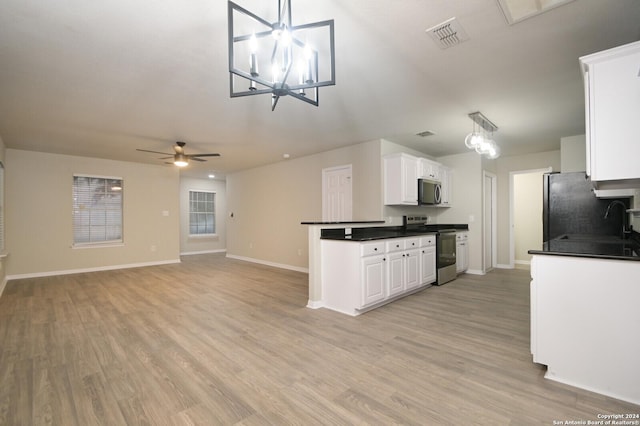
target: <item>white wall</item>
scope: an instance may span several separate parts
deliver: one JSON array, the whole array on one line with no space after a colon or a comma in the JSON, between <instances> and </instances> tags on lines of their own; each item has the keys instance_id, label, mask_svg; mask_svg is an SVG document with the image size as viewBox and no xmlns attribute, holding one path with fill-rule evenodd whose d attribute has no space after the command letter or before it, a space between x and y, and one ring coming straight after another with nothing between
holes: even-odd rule
<instances>
[{"instance_id":1,"label":"white wall","mask_svg":"<svg viewBox=\"0 0 640 426\"><path fill-rule=\"evenodd\" d=\"M7 149L6 154L6 245L10 255L6 258L7 274L13 278L86 270L106 269L118 267L175 262L179 261L179 176L176 168L126 162ZM120 246L76 249L72 248L72 178L73 174L83 174L122 177L124 182L123 229L124 244Z\"/></svg>"},{"instance_id":2,"label":"white wall","mask_svg":"<svg viewBox=\"0 0 640 426\"><path fill-rule=\"evenodd\" d=\"M513 174L513 201L514 259L516 264L529 264L531 260L532 256L528 254L528 250L542 248L543 238L542 214L543 206L542 187L543 189L543 173L542 171L527 173ZM531 196L536 194L540 194L540 196Z\"/></svg>"},{"instance_id":3,"label":"white wall","mask_svg":"<svg viewBox=\"0 0 640 426\"><path fill-rule=\"evenodd\" d=\"M466 153L440 157L436 160L453 169L453 190L450 208L442 208L438 209L437 223L458 224L469 224L469 271L482 271L483 232L482 227L483 220L482 201L482 172L483 168L481 156L474 151Z\"/></svg>"},{"instance_id":4,"label":"white wall","mask_svg":"<svg viewBox=\"0 0 640 426\"><path fill-rule=\"evenodd\" d=\"M180 180L180 254L191 254L217 252L226 250L226 222L227 218L226 197L226 181L207 179L200 179L181 177ZM189 190L194 190L215 192L215 214L216 236L189 236Z\"/></svg>"},{"instance_id":5,"label":"white wall","mask_svg":"<svg viewBox=\"0 0 640 426\"><path fill-rule=\"evenodd\" d=\"M301 221L322 221L322 168L352 164L353 206L353 220L382 220L382 199L380 141L376 140L300 158L286 160L273 164L227 175L227 255L298 270L308 270L308 229Z\"/></svg>"},{"instance_id":6,"label":"white wall","mask_svg":"<svg viewBox=\"0 0 640 426\"><path fill-rule=\"evenodd\" d=\"M570 172L582 172L586 171L586 135L578 135L561 138L561 172L565 173Z\"/></svg>"}]
</instances>

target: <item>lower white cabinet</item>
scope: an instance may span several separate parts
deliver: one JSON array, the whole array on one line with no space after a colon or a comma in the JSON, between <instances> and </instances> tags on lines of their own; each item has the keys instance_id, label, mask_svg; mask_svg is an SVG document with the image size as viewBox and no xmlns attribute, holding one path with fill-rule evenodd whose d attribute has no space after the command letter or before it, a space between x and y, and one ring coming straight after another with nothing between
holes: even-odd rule
<instances>
[{"instance_id":1,"label":"lower white cabinet","mask_svg":"<svg viewBox=\"0 0 640 426\"><path fill-rule=\"evenodd\" d=\"M437 278L436 259L436 235L430 235L420 238L420 255L421 259L420 263L421 267L421 284L429 284L435 282Z\"/></svg>"},{"instance_id":2,"label":"lower white cabinet","mask_svg":"<svg viewBox=\"0 0 640 426\"><path fill-rule=\"evenodd\" d=\"M322 240L321 245L322 298L324 307L351 315L357 315L371 308L396 299L434 282L436 278L435 235L419 238L398 238L365 242L360 242L333 240Z\"/></svg>"},{"instance_id":3,"label":"lower white cabinet","mask_svg":"<svg viewBox=\"0 0 640 426\"><path fill-rule=\"evenodd\" d=\"M469 255L468 236L468 232L457 232L456 235L456 273L462 273L467 271L469 262Z\"/></svg>"}]
</instances>

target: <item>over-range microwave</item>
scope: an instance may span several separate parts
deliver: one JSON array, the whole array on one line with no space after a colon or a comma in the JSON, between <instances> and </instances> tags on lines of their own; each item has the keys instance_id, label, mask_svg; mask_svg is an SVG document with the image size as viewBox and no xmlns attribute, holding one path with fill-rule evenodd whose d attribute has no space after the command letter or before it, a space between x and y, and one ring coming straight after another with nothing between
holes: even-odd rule
<instances>
[{"instance_id":1,"label":"over-range microwave","mask_svg":"<svg viewBox=\"0 0 640 426\"><path fill-rule=\"evenodd\" d=\"M418 179L418 205L436 205L441 203L441 183L437 181L426 179Z\"/></svg>"}]
</instances>

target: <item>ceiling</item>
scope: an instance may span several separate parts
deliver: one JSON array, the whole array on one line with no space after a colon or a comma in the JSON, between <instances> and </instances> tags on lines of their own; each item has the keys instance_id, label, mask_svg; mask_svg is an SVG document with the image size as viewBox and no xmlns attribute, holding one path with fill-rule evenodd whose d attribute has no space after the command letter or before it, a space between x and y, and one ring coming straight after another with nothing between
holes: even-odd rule
<instances>
[{"instance_id":1,"label":"ceiling","mask_svg":"<svg viewBox=\"0 0 640 426\"><path fill-rule=\"evenodd\" d=\"M219 152L222 157L191 165L182 173L193 176L219 175L284 160L284 153L294 158L382 137L436 157L465 151L463 140L474 124L466 115L479 110L500 128L493 137L507 156L559 149L560 137L584 133L584 100L578 57L640 39L640 0L576 0L510 26L496 0L292 0L293 25L335 19L336 85L320 89L320 104L317 108L290 97L282 98L272 113L269 94L230 99L227 51L227 2L207 0L129 0L48 2L40 0L0 0L0 136L8 148L162 164L157 155L139 152L135 148L169 152L175 140L187 141L186 153ZM449 49L440 49L424 30L455 16L470 39ZM275 14L276 0L236 0L238 4L260 15ZM414 135L427 129L436 135L424 138Z\"/></svg>"}]
</instances>

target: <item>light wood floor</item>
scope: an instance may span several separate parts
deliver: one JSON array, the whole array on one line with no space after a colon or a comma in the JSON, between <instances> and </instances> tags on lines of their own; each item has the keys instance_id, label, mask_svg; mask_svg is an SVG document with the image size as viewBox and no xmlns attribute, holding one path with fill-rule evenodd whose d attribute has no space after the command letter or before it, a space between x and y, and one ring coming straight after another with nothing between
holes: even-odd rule
<instances>
[{"instance_id":1,"label":"light wood floor","mask_svg":"<svg viewBox=\"0 0 640 426\"><path fill-rule=\"evenodd\" d=\"M483 277L466 275L442 287L434 287L353 319L327 310L307 310L307 275L229 259L219 255L184 256L182 264L12 281L8 283L0 303L0 425L125 425L202 424L206 425L321 424L503 425L552 424L554 420L597 420L597 414L640 413L639 407L543 379L544 367L533 364L529 350L528 272L497 270Z\"/></svg>"}]
</instances>

